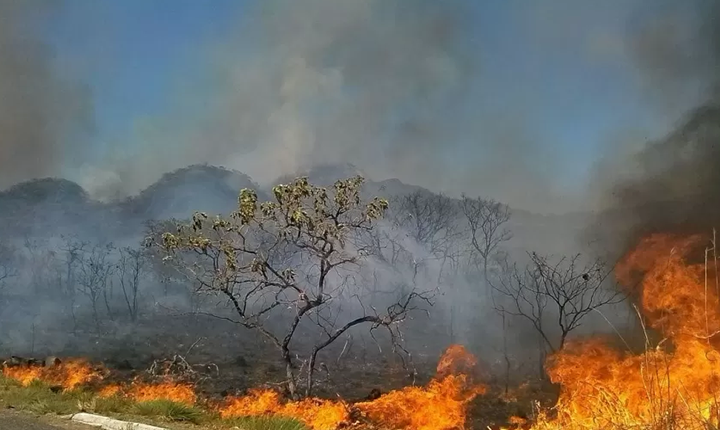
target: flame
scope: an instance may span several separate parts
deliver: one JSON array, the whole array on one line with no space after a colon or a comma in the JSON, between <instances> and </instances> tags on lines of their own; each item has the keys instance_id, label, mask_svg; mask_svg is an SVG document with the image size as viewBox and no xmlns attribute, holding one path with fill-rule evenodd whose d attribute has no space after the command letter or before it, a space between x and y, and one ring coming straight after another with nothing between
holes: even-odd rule
<instances>
[{"instance_id":1,"label":"flame","mask_svg":"<svg viewBox=\"0 0 720 430\"><path fill-rule=\"evenodd\" d=\"M102 398L106 398L116 396L123 394L123 387L118 384L111 384L103 387L98 391L98 396Z\"/></svg>"},{"instance_id":2,"label":"flame","mask_svg":"<svg viewBox=\"0 0 720 430\"><path fill-rule=\"evenodd\" d=\"M43 372L43 368L37 367L22 367L18 366L16 367L7 367L3 368L3 375L7 377L15 380L19 382L24 386L29 386L33 381L42 381Z\"/></svg>"},{"instance_id":3,"label":"flame","mask_svg":"<svg viewBox=\"0 0 720 430\"><path fill-rule=\"evenodd\" d=\"M101 369L94 368L86 360L79 359L65 361L56 366L45 367L35 366L5 366L2 370L3 375L18 381L24 386L30 385L33 381L41 381L51 385L60 386L65 390L72 390L80 386L97 380L101 380L103 376Z\"/></svg>"},{"instance_id":4,"label":"flame","mask_svg":"<svg viewBox=\"0 0 720 430\"><path fill-rule=\"evenodd\" d=\"M562 386L556 409L557 417L542 416L532 428L539 430L564 429L633 428L716 428L720 422L718 395L720 391L720 344L714 336L720 332L720 305L714 284L715 274L712 267L706 268L709 282L705 281L706 267L691 260L695 251L702 248L702 237L680 237L669 235L654 235L645 239L621 261L616 270L616 276L621 283L638 292L642 312L648 324L666 337L661 344L639 355L625 354L611 347L604 339L598 338L571 343L547 362L547 370L551 381Z\"/></svg>"},{"instance_id":5,"label":"flame","mask_svg":"<svg viewBox=\"0 0 720 430\"><path fill-rule=\"evenodd\" d=\"M296 402L283 402L279 394L270 390L251 390L248 395L229 399L220 409L221 416L226 417L272 415L283 416L297 419L315 430L332 430L350 421L352 409L366 416L372 421L395 429L432 430L446 430L462 428L466 419L468 403L478 395L486 391L485 387L473 383L471 374L459 374L459 369L469 373L477 364L477 359L460 345L453 345L448 348L439 361L436 378L425 387L409 387L382 395L376 400L349 405L339 402L317 399L306 399Z\"/></svg>"},{"instance_id":6,"label":"flame","mask_svg":"<svg viewBox=\"0 0 720 430\"><path fill-rule=\"evenodd\" d=\"M148 383L134 382L130 387L128 391L128 396L134 400L140 402L158 400L168 400L180 403L191 405L195 404L197 398L193 388L189 385L174 382L170 380L166 380L158 383Z\"/></svg>"},{"instance_id":7,"label":"flame","mask_svg":"<svg viewBox=\"0 0 720 430\"><path fill-rule=\"evenodd\" d=\"M431 430L447 430L461 428L465 422L468 403L477 395L485 393L485 386L469 386L467 375L449 375L442 379L431 381L427 387L407 387L403 389L391 392L371 402L360 403L355 405L375 422L382 423L396 429Z\"/></svg>"},{"instance_id":8,"label":"flame","mask_svg":"<svg viewBox=\"0 0 720 430\"><path fill-rule=\"evenodd\" d=\"M347 409L342 403L316 399L306 399L296 402L283 403L280 394L271 390L251 390L247 396L232 398L220 411L221 416L225 418L230 417L272 415L283 416L298 419L314 429L319 430L336 429L341 423L349 421L349 414Z\"/></svg>"}]
</instances>

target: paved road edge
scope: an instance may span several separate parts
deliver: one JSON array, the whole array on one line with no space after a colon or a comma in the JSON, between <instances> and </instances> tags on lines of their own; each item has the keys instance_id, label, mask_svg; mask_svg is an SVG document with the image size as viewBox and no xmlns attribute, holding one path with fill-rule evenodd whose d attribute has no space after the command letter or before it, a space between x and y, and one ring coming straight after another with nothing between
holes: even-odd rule
<instances>
[{"instance_id":1,"label":"paved road edge","mask_svg":"<svg viewBox=\"0 0 720 430\"><path fill-rule=\"evenodd\" d=\"M78 413L71 416L70 419L74 422L91 426L99 427L105 430L167 430L169 429L149 425L118 420L98 415L86 413Z\"/></svg>"}]
</instances>

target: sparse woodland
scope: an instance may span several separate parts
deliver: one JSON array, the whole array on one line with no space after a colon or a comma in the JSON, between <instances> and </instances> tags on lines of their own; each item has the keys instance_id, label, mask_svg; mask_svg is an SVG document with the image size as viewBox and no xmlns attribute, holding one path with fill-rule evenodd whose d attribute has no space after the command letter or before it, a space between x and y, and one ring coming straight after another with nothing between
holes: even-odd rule
<instances>
[{"instance_id":1,"label":"sparse woodland","mask_svg":"<svg viewBox=\"0 0 720 430\"><path fill-rule=\"evenodd\" d=\"M183 219L148 220L141 235L100 240L73 235L13 238L0 242L0 348L3 354L81 354L142 367L159 358L181 353L190 361L214 362L225 379L212 388L239 390L255 385L254 370L294 398L342 391L356 397L370 389L371 381L384 381L388 387L424 381L432 374L438 352L452 343L464 343L482 359L490 378L498 378L507 389L512 375L519 379L539 376L534 364L559 348L595 311L622 301L610 283L604 262L575 256L542 255L540 249L518 254L508 246L513 237L510 208L494 200L466 196L456 199L422 190L382 198L366 194L362 177L338 180L330 187L317 186L302 178L274 187L268 200L247 187L240 192L233 212L210 214L201 209ZM351 382L353 371L366 381ZM534 352L527 354L529 341Z\"/></svg>"}]
</instances>

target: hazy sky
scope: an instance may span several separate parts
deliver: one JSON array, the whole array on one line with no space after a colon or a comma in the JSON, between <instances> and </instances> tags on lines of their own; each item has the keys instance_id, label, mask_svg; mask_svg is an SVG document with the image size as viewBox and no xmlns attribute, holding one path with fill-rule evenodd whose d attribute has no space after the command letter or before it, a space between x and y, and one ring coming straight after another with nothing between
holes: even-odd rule
<instances>
[{"instance_id":1,"label":"hazy sky","mask_svg":"<svg viewBox=\"0 0 720 430\"><path fill-rule=\"evenodd\" d=\"M167 171L194 162L208 162L242 170L262 182L313 162L351 162L378 179L390 177L452 193L486 194L533 210L558 212L588 205L588 185L613 174L614 156L662 133L697 99L697 87L676 63L685 61L681 48L693 38L695 13L702 0L679 2L660 0L446 0L201 0L70 0L57 8L39 36L53 46L55 70L88 86L94 114L94 128L83 151L67 149L60 174L76 179L96 193L135 192Z\"/></svg>"}]
</instances>

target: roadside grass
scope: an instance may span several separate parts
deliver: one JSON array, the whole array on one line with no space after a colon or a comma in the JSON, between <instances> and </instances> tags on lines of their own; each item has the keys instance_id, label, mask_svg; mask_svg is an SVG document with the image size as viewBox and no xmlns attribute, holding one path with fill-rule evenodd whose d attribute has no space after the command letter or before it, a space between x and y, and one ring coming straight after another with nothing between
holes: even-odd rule
<instances>
[{"instance_id":1,"label":"roadside grass","mask_svg":"<svg viewBox=\"0 0 720 430\"><path fill-rule=\"evenodd\" d=\"M226 429L245 430L309 430L305 425L295 420L281 417L248 417L225 419L220 418L219 414L193 406L167 400L160 400L137 402L118 396L102 398L89 391L80 389L66 392L55 390L50 385L36 381L25 387L13 379L0 376L0 407L11 408L40 415L67 415L80 412L96 413L126 420L133 420L158 425L172 424L172 428L185 429L211 429L222 430Z\"/></svg>"}]
</instances>

